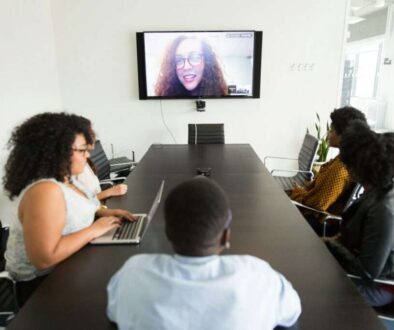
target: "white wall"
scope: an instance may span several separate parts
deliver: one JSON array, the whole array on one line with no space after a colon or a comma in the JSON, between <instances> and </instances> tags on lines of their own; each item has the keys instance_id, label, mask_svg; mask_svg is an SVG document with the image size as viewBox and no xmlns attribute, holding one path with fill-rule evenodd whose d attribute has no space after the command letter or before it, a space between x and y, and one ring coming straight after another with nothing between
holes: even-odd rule
<instances>
[{"instance_id":1,"label":"white wall","mask_svg":"<svg viewBox=\"0 0 394 330\"><path fill-rule=\"evenodd\" d=\"M52 0L52 8L60 82L64 108L82 114L92 119L102 141L115 143L117 153L122 154L134 148L139 159L152 142L169 143L173 142L162 121L160 113L161 107L166 121L178 143L187 143L187 122L224 122L227 143L244 142L251 143L261 157L267 154L296 154L308 123L311 127L317 110L324 119L337 104L339 75L342 62L342 48L346 0L302 0L294 1L250 0L243 4L238 1L216 0L183 1L179 0L158 1L154 0L134 1L115 0L107 1L85 0L76 1ZM253 100L207 100L207 113L196 113L193 100L138 101L137 69L135 32L146 30L194 30L249 29L263 30L262 88L261 99ZM291 71L292 63L313 64L313 71Z\"/></svg>"},{"instance_id":2,"label":"white wall","mask_svg":"<svg viewBox=\"0 0 394 330\"><path fill-rule=\"evenodd\" d=\"M381 85L383 86L379 92L378 98L384 101L386 109L385 124L385 128L390 130L394 130L394 4L391 4L388 9L387 27L385 37L384 47L383 54L383 58L387 58L391 60L391 64L387 65L382 65L381 70Z\"/></svg>"},{"instance_id":3,"label":"white wall","mask_svg":"<svg viewBox=\"0 0 394 330\"><path fill-rule=\"evenodd\" d=\"M0 5L0 97L1 129L0 133L1 155L3 160L5 151L4 146L9 137L12 128L22 120L31 115L41 111L60 109L61 105L57 71L52 21L50 6L50 0L33 0L29 1L17 0L1 0Z\"/></svg>"},{"instance_id":4,"label":"white wall","mask_svg":"<svg viewBox=\"0 0 394 330\"><path fill-rule=\"evenodd\" d=\"M36 113L49 110L53 111L61 108L61 103L58 80L50 2L49 0L1 0L0 5L0 114L0 177L4 177L3 166L7 155L6 144L9 138L12 128L26 118ZM6 222L6 204L4 194L0 191L0 219Z\"/></svg>"},{"instance_id":5,"label":"white wall","mask_svg":"<svg viewBox=\"0 0 394 330\"><path fill-rule=\"evenodd\" d=\"M281 1L263 0L250 0L245 2L222 0L163 0L78 0L1 0L0 5L0 99L1 121L0 139L1 149L0 164L2 170L5 156L4 146L13 127L23 119L42 111L65 109L91 118L99 135L108 148L110 142L114 143L118 154L129 153L130 148L136 150L139 159L152 143L173 143L162 121L161 110L178 143L187 143L187 122L224 122L227 143L251 143L260 157L270 154L295 156L300 146L307 125L312 127L317 110L324 120L337 104L342 56L345 15L347 2L342 0L285 0ZM263 30L262 88L261 99L237 100L207 100L207 113L196 113L193 100L139 101L138 94L135 32L146 30L194 30L248 29ZM302 71L304 63L314 70Z\"/></svg>"}]
</instances>

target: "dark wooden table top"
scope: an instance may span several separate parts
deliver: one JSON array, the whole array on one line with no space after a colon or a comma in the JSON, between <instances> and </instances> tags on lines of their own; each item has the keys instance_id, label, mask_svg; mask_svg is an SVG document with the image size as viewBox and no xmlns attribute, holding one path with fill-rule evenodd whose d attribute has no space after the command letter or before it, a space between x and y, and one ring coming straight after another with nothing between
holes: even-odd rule
<instances>
[{"instance_id":1,"label":"dark wooden table top","mask_svg":"<svg viewBox=\"0 0 394 330\"><path fill-rule=\"evenodd\" d=\"M227 254L250 254L264 259L291 281L301 298L303 312L294 329L358 329L385 329L373 310L363 301L344 272L274 180L250 146L245 144L230 145L152 145L126 182L130 186L127 195L109 200L108 205L115 208L125 208L137 213L148 211L162 179L166 180L163 197L177 184L196 175L196 168L211 168L211 178L217 181L228 194L234 218L231 227L231 248ZM164 234L164 222L161 204L141 245L103 246L88 246L57 266L53 272L41 285L11 323L8 329L112 329L116 327L106 319L106 286L110 278L131 255L139 253L172 253L172 249Z\"/></svg>"}]
</instances>

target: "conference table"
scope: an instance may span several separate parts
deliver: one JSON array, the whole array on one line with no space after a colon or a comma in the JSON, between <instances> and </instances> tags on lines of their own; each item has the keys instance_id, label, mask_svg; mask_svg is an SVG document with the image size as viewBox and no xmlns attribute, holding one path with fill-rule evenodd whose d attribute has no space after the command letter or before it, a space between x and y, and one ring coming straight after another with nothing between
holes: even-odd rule
<instances>
[{"instance_id":1,"label":"conference table","mask_svg":"<svg viewBox=\"0 0 394 330\"><path fill-rule=\"evenodd\" d=\"M128 209L136 213L147 213L161 182L165 179L164 198L175 185L196 175L196 168L211 168L210 177L221 185L228 195L232 209L233 219L231 226L231 247L225 254L249 254L265 260L291 282L299 294L302 302L302 314L293 329L359 329L385 329L373 310L362 299L342 269L300 214L267 170L250 145L246 144L204 145L156 145L151 146L127 180L129 188L125 196L113 198L107 202L108 207ZM113 329L117 327L106 319L106 286L110 278L130 256L140 253L174 253L164 233L163 203L161 203L140 245L123 245L87 246L57 266L36 291L11 323L8 329Z\"/></svg>"}]
</instances>

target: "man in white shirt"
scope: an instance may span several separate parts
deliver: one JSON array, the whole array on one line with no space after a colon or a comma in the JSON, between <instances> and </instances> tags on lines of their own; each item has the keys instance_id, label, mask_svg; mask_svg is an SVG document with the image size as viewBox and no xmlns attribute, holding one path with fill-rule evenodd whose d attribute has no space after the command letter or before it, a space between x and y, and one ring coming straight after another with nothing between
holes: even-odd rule
<instances>
[{"instance_id":1,"label":"man in white shirt","mask_svg":"<svg viewBox=\"0 0 394 330\"><path fill-rule=\"evenodd\" d=\"M210 179L199 177L180 184L169 193L164 206L165 212L166 234L173 246L176 255L154 254L142 254L131 257L112 278L108 286L108 301L107 312L109 319L116 323L120 329L272 329L278 325L290 326L295 323L301 312L300 300L296 292L285 278L270 267L268 263L255 257L234 255L220 256L221 252L229 245L231 214L227 198L223 190Z\"/></svg>"}]
</instances>

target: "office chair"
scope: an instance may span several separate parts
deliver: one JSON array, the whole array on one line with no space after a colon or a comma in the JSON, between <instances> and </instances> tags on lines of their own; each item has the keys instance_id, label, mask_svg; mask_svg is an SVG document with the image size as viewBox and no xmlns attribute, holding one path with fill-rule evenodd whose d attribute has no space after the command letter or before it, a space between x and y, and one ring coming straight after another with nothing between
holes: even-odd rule
<instances>
[{"instance_id":1,"label":"office chair","mask_svg":"<svg viewBox=\"0 0 394 330\"><path fill-rule=\"evenodd\" d=\"M90 159L93 163L95 167L97 177L99 178L100 184L103 188L109 188L107 187L113 185L116 183L120 183L124 181L129 173L133 170L137 163L131 160L126 157L122 157L116 158L109 160L105 153L100 140L96 140L95 147L90 153ZM115 175L115 177L111 177L111 173Z\"/></svg>"},{"instance_id":2,"label":"office chair","mask_svg":"<svg viewBox=\"0 0 394 330\"><path fill-rule=\"evenodd\" d=\"M322 216L321 220L323 224L323 228L322 237L326 237L327 230L327 226L330 221L336 221L340 223L342 220L341 216L334 215L327 212L316 209L303 204L296 201L292 201L293 204L299 208L307 210ZM343 210L344 211L350 207L356 199L357 200L362 193L363 189L361 185L357 183L351 188Z\"/></svg>"},{"instance_id":3,"label":"office chair","mask_svg":"<svg viewBox=\"0 0 394 330\"><path fill-rule=\"evenodd\" d=\"M224 129L224 124L188 124L188 144L225 144Z\"/></svg>"},{"instance_id":4,"label":"office chair","mask_svg":"<svg viewBox=\"0 0 394 330\"><path fill-rule=\"evenodd\" d=\"M7 326L14 317L19 310L19 307L16 290L16 282L6 270L5 272L5 262L4 255L9 232L9 227L3 227L0 222L0 276L0 326L3 327Z\"/></svg>"},{"instance_id":5,"label":"office chair","mask_svg":"<svg viewBox=\"0 0 394 330\"><path fill-rule=\"evenodd\" d=\"M130 159L124 156L120 157L114 157L114 146L111 142L111 149L112 157L113 158L109 159L110 165L110 171L112 172L116 172L123 169L129 167L130 165L133 170L137 163L135 160L135 155L134 151L130 151L132 152L132 159Z\"/></svg>"},{"instance_id":6,"label":"office chair","mask_svg":"<svg viewBox=\"0 0 394 330\"><path fill-rule=\"evenodd\" d=\"M273 169L271 173L281 186L285 190L289 190L293 189L296 185L303 186L305 181L313 179L312 166L316 156L319 145L319 142L317 138L307 133L304 138L302 146L298 155L297 159L283 157L267 156L264 159L264 165L268 159L296 160L298 161L298 170ZM277 172L292 172L297 174L291 176L287 176L273 175Z\"/></svg>"},{"instance_id":7,"label":"office chair","mask_svg":"<svg viewBox=\"0 0 394 330\"><path fill-rule=\"evenodd\" d=\"M394 320L394 302L387 305L377 307L373 307L374 309L377 314L378 318L388 321L392 324L393 324ZM382 284L390 286L392 286L394 290L394 280L376 278L372 281L376 283L377 284ZM357 275L349 274L347 274L348 277L354 279L361 279L361 277Z\"/></svg>"}]
</instances>

